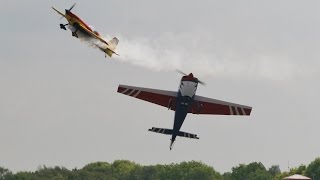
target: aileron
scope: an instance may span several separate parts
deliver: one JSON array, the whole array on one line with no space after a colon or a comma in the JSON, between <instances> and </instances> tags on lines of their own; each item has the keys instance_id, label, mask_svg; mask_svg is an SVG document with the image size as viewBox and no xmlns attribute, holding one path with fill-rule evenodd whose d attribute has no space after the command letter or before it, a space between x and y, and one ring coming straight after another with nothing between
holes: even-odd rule
<instances>
[{"instance_id":1,"label":"aileron","mask_svg":"<svg viewBox=\"0 0 320 180\"><path fill-rule=\"evenodd\" d=\"M191 111L190 112L190 113L197 114L206 114L225 115L242 115L247 116L251 114L252 107L247 106L228 102L204 97L195 95L194 100L195 101Z\"/></svg>"}]
</instances>

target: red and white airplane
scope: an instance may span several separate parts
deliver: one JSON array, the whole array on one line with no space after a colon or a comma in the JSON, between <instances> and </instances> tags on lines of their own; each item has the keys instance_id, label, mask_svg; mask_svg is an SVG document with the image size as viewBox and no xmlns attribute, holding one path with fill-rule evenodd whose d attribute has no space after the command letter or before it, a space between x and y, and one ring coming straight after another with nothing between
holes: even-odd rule
<instances>
[{"instance_id":1,"label":"red and white airplane","mask_svg":"<svg viewBox=\"0 0 320 180\"><path fill-rule=\"evenodd\" d=\"M227 115L232 115L249 116L251 112L252 107L218 100L195 95L197 89L198 83L205 84L200 81L191 73L188 75L184 74L181 80L178 92L153 89L138 87L123 85L119 85L117 92L146 101L165 107L171 110L175 111L174 122L173 129L169 129L152 127L149 131L160 133L173 136L171 138L170 151L174 142L177 136L199 139L197 135L186 132L180 131L180 129L188 113L197 114Z\"/></svg>"},{"instance_id":2,"label":"red and white airplane","mask_svg":"<svg viewBox=\"0 0 320 180\"><path fill-rule=\"evenodd\" d=\"M66 25L72 32L72 36L76 37L77 38L79 37L78 33L80 33L85 36L94 38L98 40L104 44L105 45L101 46L95 45L103 52L110 57L114 54L118 55L115 51L115 49L118 44L119 40L115 37L107 43L98 32L93 29L93 27L88 25L81 19L78 16L71 12L72 8L73 9L75 5L74 3L69 9L65 9L65 14L64 14L58 10L56 8L52 7L55 11L67 20L69 22L66 24L60 24L60 28L66 30Z\"/></svg>"}]
</instances>

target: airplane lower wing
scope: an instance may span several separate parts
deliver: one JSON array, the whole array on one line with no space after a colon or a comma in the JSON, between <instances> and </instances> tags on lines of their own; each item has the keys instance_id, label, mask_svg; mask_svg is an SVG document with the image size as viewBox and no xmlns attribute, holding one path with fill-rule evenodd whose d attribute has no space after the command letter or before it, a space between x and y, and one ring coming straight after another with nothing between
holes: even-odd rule
<instances>
[{"instance_id":1,"label":"airplane lower wing","mask_svg":"<svg viewBox=\"0 0 320 180\"><path fill-rule=\"evenodd\" d=\"M102 42L106 44L107 45L109 45L108 42L107 42L99 36L94 33L81 24L79 24L80 28L90 35Z\"/></svg>"},{"instance_id":2,"label":"airplane lower wing","mask_svg":"<svg viewBox=\"0 0 320 180\"><path fill-rule=\"evenodd\" d=\"M160 90L154 89L145 88L130 86L123 85L119 85L117 92L146 101L163 106L169 108L167 109L175 110L177 93L178 92Z\"/></svg>"},{"instance_id":3,"label":"airplane lower wing","mask_svg":"<svg viewBox=\"0 0 320 180\"><path fill-rule=\"evenodd\" d=\"M66 17L65 14L64 14L55 8L53 7L51 8L54 10L59 14L64 17Z\"/></svg>"},{"instance_id":4,"label":"airplane lower wing","mask_svg":"<svg viewBox=\"0 0 320 180\"><path fill-rule=\"evenodd\" d=\"M193 106L192 107L189 111L189 113L198 114L206 114L225 115L238 115L249 116L251 112L252 108L252 107L247 106L228 102L218 100L204 97L195 95L194 100Z\"/></svg>"}]
</instances>

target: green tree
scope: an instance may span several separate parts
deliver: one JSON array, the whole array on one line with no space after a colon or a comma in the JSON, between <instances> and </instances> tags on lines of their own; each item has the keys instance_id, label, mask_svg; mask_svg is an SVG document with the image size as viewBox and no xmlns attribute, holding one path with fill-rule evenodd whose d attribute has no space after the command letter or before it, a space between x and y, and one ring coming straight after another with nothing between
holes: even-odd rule
<instances>
[{"instance_id":1,"label":"green tree","mask_svg":"<svg viewBox=\"0 0 320 180\"><path fill-rule=\"evenodd\" d=\"M254 162L247 165L243 164L241 164L237 167L232 168L232 172L231 176L233 180L268 180L272 179L271 175L269 173L261 162Z\"/></svg>"},{"instance_id":2,"label":"green tree","mask_svg":"<svg viewBox=\"0 0 320 180\"><path fill-rule=\"evenodd\" d=\"M112 173L111 164L110 164L106 162L94 162L96 163L92 163L88 164L81 169L79 170L75 168L74 170L73 168L73 179L94 180L102 180L106 179L110 180L114 180L116 179L113 175Z\"/></svg>"},{"instance_id":3,"label":"green tree","mask_svg":"<svg viewBox=\"0 0 320 180\"><path fill-rule=\"evenodd\" d=\"M14 174L14 178L12 179L17 180L31 180L36 179L33 174L34 173L28 172L16 172L18 173Z\"/></svg>"},{"instance_id":4,"label":"green tree","mask_svg":"<svg viewBox=\"0 0 320 180\"><path fill-rule=\"evenodd\" d=\"M231 172L227 172L223 174L222 177L223 180L233 180L232 175L232 173Z\"/></svg>"},{"instance_id":5,"label":"green tree","mask_svg":"<svg viewBox=\"0 0 320 180\"><path fill-rule=\"evenodd\" d=\"M116 179L123 180L129 179L129 176L130 178L132 171L133 173L135 169L138 165L133 162L126 160L117 160L112 163L111 168L113 174Z\"/></svg>"},{"instance_id":6,"label":"green tree","mask_svg":"<svg viewBox=\"0 0 320 180\"><path fill-rule=\"evenodd\" d=\"M201 162L193 161L179 163L175 164L143 166L130 161L122 160L115 161L111 164L104 162L97 162L88 164L81 169L75 168L71 171L63 167L51 167L41 166L34 172L18 172L14 174L7 169L0 167L0 180L52 180L70 180L74 179L79 180L154 180L177 180L175 179L188 180L198 179L205 180L281 180L285 177L294 174L302 174L311 177L315 180L320 180L320 158L317 158L308 165L309 166L301 165L297 168L293 168L288 172L281 172L279 166L275 165L271 166L267 171L262 163L258 162L253 162L247 165L243 164L232 168L232 172L227 172L222 175L211 167Z\"/></svg>"},{"instance_id":7,"label":"green tree","mask_svg":"<svg viewBox=\"0 0 320 180\"><path fill-rule=\"evenodd\" d=\"M202 180L211 179L220 179L222 178L220 174L217 172L211 167L204 164L200 162L194 161L190 161L192 162L183 162L179 164L179 170L182 175L182 179L188 180L195 179L204 179Z\"/></svg>"},{"instance_id":8,"label":"green tree","mask_svg":"<svg viewBox=\"0 0 320 180\"><path fill-rule=\"evenodd\" d=\"M312 178L314 180L320 180L320 157L317 158L309 164L305 172L305 175Z\"/></svg>"},{"instance_id":9,"label":"green tree","mask_svg":"<svg viewBox=\"0 0 320 180\"><path fill-rule=\"evenodd\" d=\"M281 171L279 165L275 165L271 166L268 170L269 174L273 177L276 177L279 173L280 175Z\"/></svg>"},{"instance_id":10,"label":"green tree","mask_svg":"<svg viewBox=\"0 0 320 180\"><path fill-rule=\"evenodd\" d=\"M12 172L7 169L6 169L2 167L0 167L0 180L6 180L14 178L13 177L13 176Z\"/></svg>"},{"instance_id":11,"label":"green tree","mask_svg":"<svg viewBox=\"0 0 320 180\"><path fill-rule=\"evenodd\" d=\"M54 179L69 179L73 177L73 175L71 171L63 167L59 167L57 166L53 168L49 167L49 168L45 166L41 166L33 173L31 173L32 180L33 179L45 180Z\"/></svg>"},{"instance_id":12,"label":"green tree","mask_svg":"<svg viewBox=\"0 0 320 180\"><path fill-rule=\"evenodd\" d=\"M301 165L297 168L291 168L289 174L291 175L295 174L299 174L304 175L306 170L306 166L305 165Z\"/></svg>"},{"instance_id":13,"label":"green tree","mask_svg":"<svg viewBox=\"0 0 320 180\"><path fill-rule=\"evenodd\" d=\"M158 179L174 180L176 179L189 180L193 179L214 180L218 180L222 179L221 175L217 172L211 167L206 165L201 162L193 161L189 161L191 162L183 162L179 164L161 165L157 165L156 167L157 173L154 173L154 174L153 178Z\"/></svg>"},{"instance_id":14,"label":"green tree","mask_svg":"<svg viewBox=\"0 0 320 180\"><path fill-rule=\"evenodd\" d=\"M81 169L83 170L97 172L107 172L111 171L111 164L110 164L106 162L94 162L96 163L92 163L88 164Z\"/></svg>"},{"instance_id":15,"label":"green tree","mask_svg":"<svg viewBox=\"0 0 320 180\"><path fill-rule=\"evenodd\" d=\"M137 167L137 169L135 174L134 174L137 179L142 179L146 180L153 179L153 180L155 179L159 179L159 171L158 171L156 166L145 166L143 167L138 169Z\"/></svg>"}]
</instances>

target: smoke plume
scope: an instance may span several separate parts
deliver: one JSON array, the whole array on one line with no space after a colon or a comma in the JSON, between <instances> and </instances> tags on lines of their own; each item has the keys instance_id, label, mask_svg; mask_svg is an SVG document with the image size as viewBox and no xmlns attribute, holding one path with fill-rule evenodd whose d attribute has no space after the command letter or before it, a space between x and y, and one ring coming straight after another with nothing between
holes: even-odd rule
<instances>
[{"instance_id":1,"label":"smoke plume","mask_svg":"<svg viewBox=\"0 0 320 180\"><path fill-rule=\"evenodd\" d=\"M121 55L111 57L120 61L143 67L157 71L172 71L179 69L185 72L192 72L201 77L206 76L254 78L274 80L286 80L291 79L297 76L310 76L319 72L317 66L305 66L296 61L288 50L274 52L272 48L264 49L264 46L259 47L259 45L253 46L251 44L240 46L236 46L233 44L229 44L215 38L209 33L187 33L173 34L175 33L167 33L156 38L136 37L134 38L118 37L120 41L115 51ZM95 40L85 40L94 47L102 45ZM111 36L105 39L111 39Z\"/></svg>"}]
</instances>

